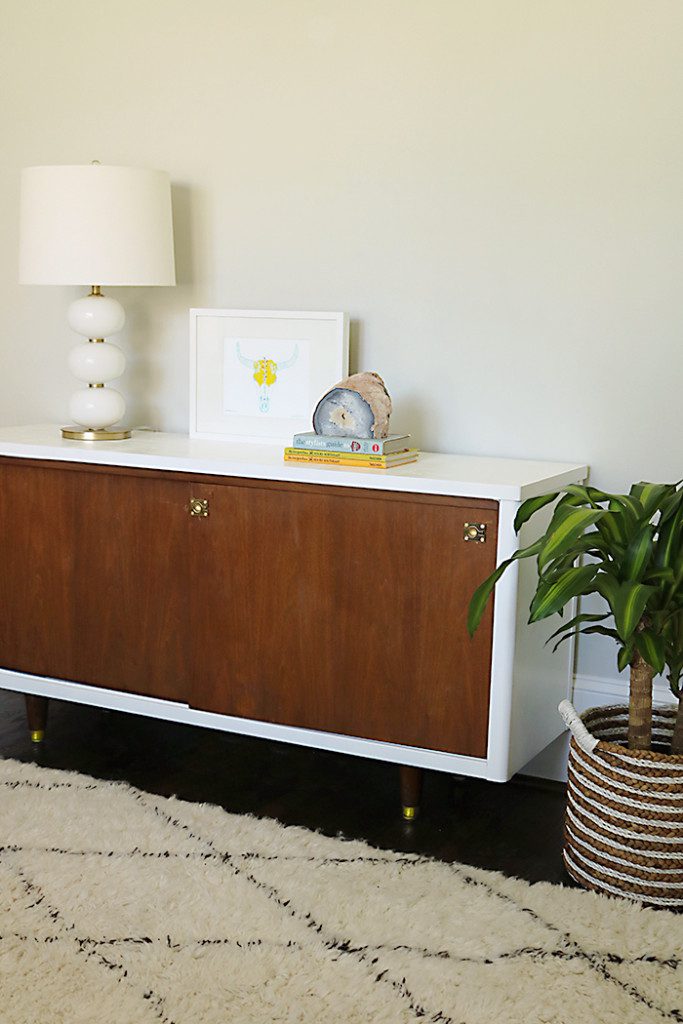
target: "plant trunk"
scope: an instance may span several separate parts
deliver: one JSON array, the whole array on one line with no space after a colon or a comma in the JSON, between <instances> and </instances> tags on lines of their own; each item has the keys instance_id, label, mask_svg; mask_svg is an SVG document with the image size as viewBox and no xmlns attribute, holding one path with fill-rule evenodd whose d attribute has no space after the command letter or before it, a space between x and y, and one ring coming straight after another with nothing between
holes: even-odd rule
<instances>
[{"instance_id":1,"label":"plant trunk","mask_svg":"<svg viewBox=\"0 0 683 1024\"><path fill-rule=\"evenodd\" d=\"M672 741L672 745L671 750L672 754L683 754L683 698L679 696L677 712Z\"/></svg>"},{"instance_id":2,"label":"plant trunk","mask_svg":"<svg viewBox=\"0 0 683 1024\"><path fill-rule=\"evenodd\" d=\"M636 750L649 750L651 746L652 722L652 696L654 669L644 661L641 654L637 651L631 664L630 677L628 744L629 749Z\"/></svg>"}]
</instances>

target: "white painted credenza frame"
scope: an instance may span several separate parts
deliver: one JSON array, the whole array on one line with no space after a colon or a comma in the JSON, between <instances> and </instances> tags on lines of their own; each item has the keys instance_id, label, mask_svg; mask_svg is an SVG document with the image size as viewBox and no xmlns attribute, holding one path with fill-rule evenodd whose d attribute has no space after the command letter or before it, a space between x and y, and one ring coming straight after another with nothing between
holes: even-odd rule
<instances>
[{"instance_id":1,"label":"white painted credenza frame","mask_svg":"<svg viewBox=\"0 0 683 1024\"><path fill-rule=\"evenodd\" d=\"M499 582L495 598L487 757L479 758L195 710L184 704L0 668L0 688L318 748L504 782L559 735L564 728L555 708L570 686L573 653L567 644L556 656L542 645L550 631L547 624L527 625L529 599L534 587L535 565L526 561L514 564ZM119 442L78 442L62 440L55 426L0 428L0 456L246 478L495 500L499 505L497 563L534 537L528 526L520 539L514 535L513 520L521 501L585 479L588 471L585 465L424 453L417 463L387 471L320 466L303 466L283 463L281 447L208 441L153 431L135 431L131 439Z\"/></svg>"}]
</instances>

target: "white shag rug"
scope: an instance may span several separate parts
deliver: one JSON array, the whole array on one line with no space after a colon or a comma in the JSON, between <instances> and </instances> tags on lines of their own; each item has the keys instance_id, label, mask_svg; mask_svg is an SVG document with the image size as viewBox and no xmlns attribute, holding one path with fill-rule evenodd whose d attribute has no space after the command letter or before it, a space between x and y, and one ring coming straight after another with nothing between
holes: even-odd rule
<instances>
[{"instance_id":1,"label":"white shag rug","mask_svg":"<svg viewBox=\"0 0 683 1024\"><path fill-rule=\"evenodd\" d=\"M458 1024L642 1024L683 1020L683 916L543 883L531 885L498 874L375 849L207 806L160 798L129 787L11 761L0 761L0 1021L4 1024L288 1024L408 1024L415 1021Z\"/></svg>"}]
</instances>

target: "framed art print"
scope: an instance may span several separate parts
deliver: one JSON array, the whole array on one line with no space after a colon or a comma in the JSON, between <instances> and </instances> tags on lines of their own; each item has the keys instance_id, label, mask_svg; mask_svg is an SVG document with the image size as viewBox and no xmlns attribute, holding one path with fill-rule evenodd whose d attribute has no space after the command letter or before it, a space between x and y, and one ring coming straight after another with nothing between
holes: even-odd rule
<instances>
[{"instance_id":1,"label":"framed art print","mask_svg":"<svg viewBox=\"0 0 683 1024\"><path fill-rule=\"evenodd\" d=\"M320 397L339 380L348 374L348 316L340 312L296 312L237 310L191 309L190 317L190 436L207 439L277 443L290 443L294 433L310 429L312 413Z\"/></svg>"}]
</instances>

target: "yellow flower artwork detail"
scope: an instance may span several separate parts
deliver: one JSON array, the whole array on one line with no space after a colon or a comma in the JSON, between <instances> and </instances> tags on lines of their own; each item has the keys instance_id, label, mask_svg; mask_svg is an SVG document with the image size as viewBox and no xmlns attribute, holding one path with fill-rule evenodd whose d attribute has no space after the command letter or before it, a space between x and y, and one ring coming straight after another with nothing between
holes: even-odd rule
<instances>
[{"instance_id":1,"label":"yellow flower artwork detail","mask_svg":"<svg viewBox=\"0 0 683 1024\"><path fill-rule=\"evenodd\" d=\"M277 380L277 363L273 360L264 357L254 361L253 366L255 371L253 375L254 379L259 386L265 385L270 386Z\"/></svg>"},{"instance_id":2,"label":"yellow flower artwork detail","mask_svg":"<svg viewBox=\"0 0 683 1024\"><path fill-rule=\"evenodd\" d=\"M267 414L270 409L270 390L276 383L278 379L278 374L291 367L296 363L299 353L298 345L295 345L290 357L279 362L264 355L255 360L245 357L241 351L239 343L236 343L236 352L239 362L253 371L252 377L258 386L258 406L261 413Z\"/></svg>"}]
</instances>

